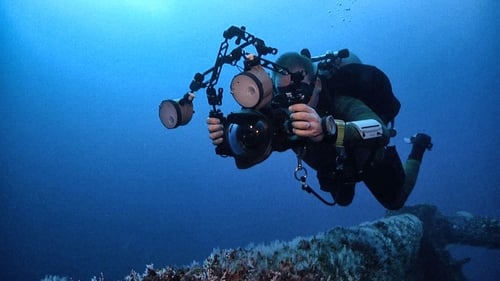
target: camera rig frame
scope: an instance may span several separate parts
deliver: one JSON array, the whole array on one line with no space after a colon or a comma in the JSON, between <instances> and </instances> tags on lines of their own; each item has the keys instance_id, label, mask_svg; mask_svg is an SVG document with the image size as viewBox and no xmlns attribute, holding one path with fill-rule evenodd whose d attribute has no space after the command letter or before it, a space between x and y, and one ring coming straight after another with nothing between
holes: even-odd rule
<instances>
[{"instance_id":1,"label":"camera rig frame","mask_svg":"<svg viewBox=\"0 0 500 281\"><path fill-rule=\"evenodd\" d=\"M259 65L265 68L283 75L291 75L292 80L298 83L304 79L304 75L300 72L293 73L286 68L261 57L270 54L275 55L279 52L277 49L266 45L263 40L247 32L245 26L240 27L232 26L223 32L224 39L220 45L214 66L201 73L196 73L189 87L191 92L195 92L202 88L206 88L206 93L208 104L213 108L210 112L210 116L222 118L222 112L216 107L222 105L223 92L223 88L214 89L217 84L224 64L229 64L235 66L242 57L251 54L244 51L245 47L253 46L258 55L252 60L245 60L245 71L253 66ZM229 52L230 41L235 38L234 43L239 46L235 48ZM209 79L205 80L206 75L210 75Z\"/></svg>"}]
</instances>

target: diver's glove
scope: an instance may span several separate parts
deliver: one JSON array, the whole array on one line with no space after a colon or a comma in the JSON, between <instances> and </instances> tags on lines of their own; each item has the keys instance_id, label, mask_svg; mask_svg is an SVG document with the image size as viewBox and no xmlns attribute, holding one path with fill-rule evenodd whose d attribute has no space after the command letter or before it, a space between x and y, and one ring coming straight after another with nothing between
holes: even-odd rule
<instances>
[{"instance_id":1,"label":"diver's glove","mask_svg":"<svg viewBox=\"0 0 500 281\"><path fill-rule=\"evenodd\" d=\"M431 138L429 135L422 133L418 133L413 136L409 138L405 138L405 142L413 144L413 146L409 156L410 159L414 159L420 161L422 161L423 155L426 149L427 150L431 150L433 146L432 141L431 143Z\"/></svg>"}]
</instances>

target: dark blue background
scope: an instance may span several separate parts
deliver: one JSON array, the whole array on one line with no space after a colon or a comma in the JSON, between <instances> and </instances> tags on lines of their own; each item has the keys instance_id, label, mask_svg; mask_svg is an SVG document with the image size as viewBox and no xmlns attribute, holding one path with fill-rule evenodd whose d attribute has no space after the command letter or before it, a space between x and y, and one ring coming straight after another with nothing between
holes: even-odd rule
<instances>
[{"instance_id":1,"label":"dark blue background","mask_svg":"<svg viewBox=\"0 0 500 281\"><path fill-rule=\"evenodd\" d=\"M387 73L403 106L397 120L398 136L393 140L403 158L410 150L402 138L423 130L433 136L436 149L425 155L418 184L407 204L429 203L437 205L446 215L463 209L476 215L499 217L499 115L499 1L437 1L315 1L302 5L288 1L255 1L248 3L233 1L137 1L7 1L1 3L1 37L0 152L1 210L0 280L39 280L47 274L67 276L86 281L103 271L106 280L120 280L133 269L142 273L146 264L153 263L157 266L190 264L193 260L201 261L216 247L227 248L310 235L339 225L348 226L379 218L385 212L363 185L359 185L354 203L347 208L327 207L301 190L292 175L296 162L292 153L274 153L269 160L250 170L237 170L232 160L215 156L204 122L210 108L202 90L195 100L196 114L188 126L168 131L159 122L157 109L161 100L179 97L185 93L194 74L205 70L213 65L224 30L231 25L246 25L248 30L282 53L308 47L314 55L347 47L359 55L363 62L377 66ZM480 248L452 246L455 258L474 257L464 269L470 280L498 280L500 252ZM225 65L219 86L226 88L223 110L227 113L238 108L228 92L229 81L237 70ZM310 184L318 186L311 175Z\"/></svg>"}]
</instances>

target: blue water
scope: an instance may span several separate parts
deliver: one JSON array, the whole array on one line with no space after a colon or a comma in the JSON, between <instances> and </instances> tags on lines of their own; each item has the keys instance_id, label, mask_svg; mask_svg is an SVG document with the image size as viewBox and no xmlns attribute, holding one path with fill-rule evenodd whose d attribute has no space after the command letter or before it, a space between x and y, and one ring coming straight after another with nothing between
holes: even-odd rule
<instances>
[{"instance_id":1,"label":"blue water","mask_svg":"<svg viewBox=\"0 0 500 281\"><path fill-rule=\"evenodd\" d=\"M300 235L311 235L336 226L349 226L379 218L385 212L363 185L358 186L353 204L347 208L327 207L301 190L292 175L296 162L292 153L274 153L265 163L248 170L237 170L232 160L216 156L204 123L209 110L203 91L199 91L195 100L196 113L189 125L168 132L158 121L158 105L163 99L179 97L185 93L195 73L204 71L213 66L224 30L232 25L245 25L248 31L282 52L309 47L313 55L348 47L366 63L378 66L386 72L403 107L397 119L398 136L393 140L403 158L410 148L402 138L423 130L434 138L434 150L425 155L420 177L408 204L435 203L445 215L464 210L476 215L500 217L498 165L500 84L499 33L500 2L492 0L434 1L313 1L302 6L292 1L211 1L136 0L112 1L6 1L0 3L1 19L0 170L1 280L39 280L46 275L68 276L76 280L87 280L103 272L107 280L120 280L133 269L142 273L147 263L157 266L190 264L193 260L202 261L215 247L226 248L244 246L250 243L289 240ZM500 252L481 248L452 246L455 258L473 257L463 269L470 280L499 280ZM229 95L229 82L237 69L225 66L218 85L226 90L222 109L226 114L238 108ZM310 184L316 187L315 176L310 176Z\"/></svg>"}]
</instances>

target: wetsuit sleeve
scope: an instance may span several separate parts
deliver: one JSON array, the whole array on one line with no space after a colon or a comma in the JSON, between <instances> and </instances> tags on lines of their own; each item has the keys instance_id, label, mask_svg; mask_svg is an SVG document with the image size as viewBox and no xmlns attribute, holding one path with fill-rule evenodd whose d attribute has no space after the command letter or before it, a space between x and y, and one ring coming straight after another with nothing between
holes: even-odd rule
<instances>
[{"instance_id":1,"label":"wetsuit sleeve","mask_svg":"<svg viewBox=\"0 0 500 281\"><path fill-rule=\"evenodd\" d=\"M346 122L373 119L380 123L383 129L383 135L376 143L376 145L385 146L389 141L389 130L385 126L381 118L364 103L360 100L352 97L339 95L335 97L335 111L334 118L343 120ZM357 146L365 144L358 132L352 125L347 124L345 129L344 142L344 146L348 147ZM373 145L373 141L368 144Z\"/></svg>"}]
</instances>

